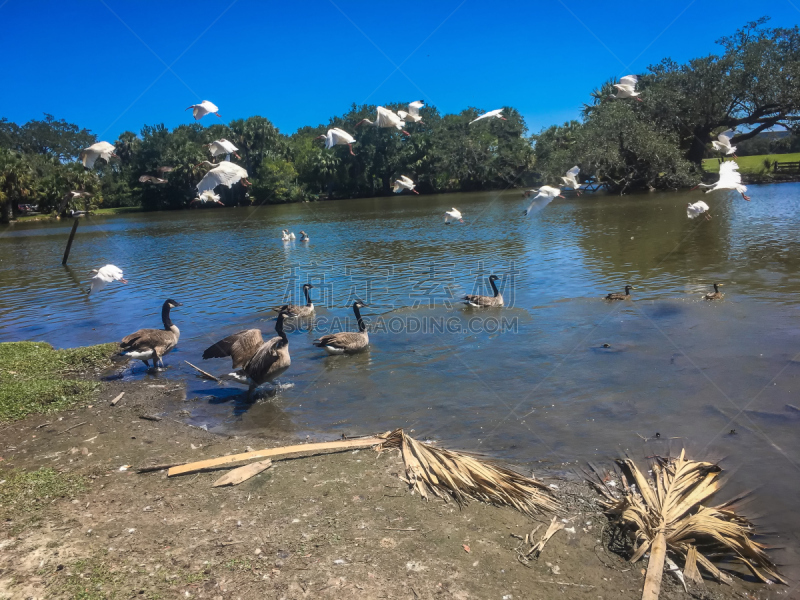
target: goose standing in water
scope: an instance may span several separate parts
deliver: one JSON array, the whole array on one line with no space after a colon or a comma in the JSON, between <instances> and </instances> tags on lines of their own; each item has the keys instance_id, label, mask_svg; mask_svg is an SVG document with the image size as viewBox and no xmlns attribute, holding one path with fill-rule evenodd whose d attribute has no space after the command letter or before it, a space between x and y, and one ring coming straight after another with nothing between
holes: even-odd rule
<instances>
[{"instance_id":1,"label":"goose standing in water","mask_svg":"<svg viewBox=\"0 0 800 600\"><path fill-rule=\"evenodd\" d=\"M284 331L284 320L287 313L281 312L278 316L275 327L275 331L278 335L264 342L261 329L254 329L239 331L223 339L206 349L202 355L203 359L231 357L233 368L239 370L234 374L238 380L249 383L248 397L250 397L255 389L264 383L273 381L279 375L288 369L291 363L288 338Z\"/></svg>"},{"instance_id":2,"label":"goose standing in water","mask_svg":"<svg viewBox=\"0 0 800 600\"><path fill-rule=\"evenodd\" d=\"M720 283L713 283L714 292L710 292L704 295L704 300L718 300L723 298L724 294L719 291L718 287L724 285Z\"/></svg>"},{"instance_id":3,"label":"goose standing in water","mask_svg":"<svg viewBox=\"0 0 800 600\"><path fill-rule=\"evenodd\" d=\"M630 285L626 285L624 294L622 293L610 293L606 296L605 300L631 300L630 290L635 288Z\"/></svg>"},{"instance_id":4,"label":"goose standing in water","mask_svg":"<svg viewBox=\"0 0 800 600\"><path fill-rule=\"evenodd\" d=\"M91 286L88 292L89 294L100 291L109 283L113 281L120 281L125 284L128 284L127 280L123 278L123 271L114 265L109 264L97 269L92 270L91 272L96 274L92 277Z\"/></svg>"},{"instance_id":5,"label":"goose standing in water","mask_svg":"<svg viewBox=\"0 0 800 600\"><path fill-rule=\"evenodd\" d=\"M163 355L170 351L177 345L180 335L178 327L173 324L170 318L170 310L175 307L182 306L182 304L171 299L167 299L162 306L162 315L163 329L142 329L122 339L120 343L120 355L135 359L142 360L149 369L148 360L153 359L153 369L158 370L158 362L163 367Z\"/></svg>"},{"instance_id":6,"label":"goose standing in water","mask_svg":"<svg viewBox=\"0 0 800 600\"><path fill-rule=\"evenodd\" d=\"M500 278L497 275L493 274L488 277L489 283L493 290L494 294L493 296L476 295L466 295L463 298L469 306L480 307L500 307L504 306L504 300L497 287L495 282Z\"/></svg>"},{"instance_id":7,"label":"goose standing in water","mask_svg":"<svg viewBox=\"0 0 800 600\"><path fill-rule=\"evenodd\" d=\"M357 299L353 305L353 310L358 323L359 332L343 332L325 335L320 338L313 341L313 345L317 347L323 348L330 354L336 354L355 353L367 347L369 343L369 338L366 324L363 320L359 309L368 305Z\"/></svg>"},{"instance_id":8,"label":"goose standing in water","mask_svg":"<svg viewBox=\"0 0 800 600\"><path fill-rule=\"evenodd\" d=\"M308 242L311 240L310 239L309 235L302 230L300 232L300 241L303 242Z\"/></svg>"},{"instance_id":9,"label":"goose standing in water","mask_svg":"<svg viewBox=\"0 0 800 600\"><path fill-rule=\"evenodd\" d=\"M308 317L313 316L315 310L313 302L310 296L309 290L314 288L313 284L307 283L303 285L303 291L306 301L306 305L295 305L287 304L279 307L275 310L286 313L286 316L295 318L300 317Z\"/></svg>"}]
</instances>

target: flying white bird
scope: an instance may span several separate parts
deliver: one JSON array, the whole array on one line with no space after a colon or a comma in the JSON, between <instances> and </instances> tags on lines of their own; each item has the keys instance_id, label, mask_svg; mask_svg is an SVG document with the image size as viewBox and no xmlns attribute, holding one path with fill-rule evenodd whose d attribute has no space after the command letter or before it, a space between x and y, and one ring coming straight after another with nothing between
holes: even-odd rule
<instances>
[{"instance_id":1,"label":"flying white bird","mask_svg":"<svg viewBox=\"0 0 800 600\"><path fill-rule=\"evenodd\" d=\"M207 145L211 153L214 158L224 155L227 155L227 160L230 160L230 155L232 154L238 158L242 158L235 152L239 149L232 143L224 138L223 139L217 140Z\"/></svg>"},{"instance_id":2,"label":"flying white bird","mask_svg":"<svg viewBox=\"0 0 800 600\"><path fill-rule=\"evenodd\" d=\"M333 128L328 130L326 135L321 135L314 139L324 139L326 149L330 149L336 145L347 145L351 155L354 155L351 144L356 142L355 138L348 133L338 128Z\"/></svg>"},{"instance_id":3,"label":"flying white bird","mask_svg":"<svg viewBox=\"0 0 800 600\"><path fill-rule=\"evenodd\" d=\"M524 215L529 215L533 210L537 211L541 210L549 204L556 197L564 198L560 193L560 188L545 185L540 187L538 190L529 190L524 193L527 198L534 192L537 192L528 208L524 211Z\"/></svg>"},{"instance_id":4,"label":"flying white bird","mask_svg":"<svg viewBox=\"0 0 800 600\"><path fill-rule=\"evenodd\" d=\"M404 188L418 195L418 192L414 189L416 184L412 180L406 176L400 176L400 179L395 180L393 188L393 193L400 193Z\"/></svg>"},{"instance_id":5,"label":"flying white bird","mask_svg":"<svg viewBox=\"0 0 800 600\"><path fill-rule=\"evenodd\" d=\"M102 290L107 284L113 281L120 281L125 284L129 283L123 277L123 271L119 268L111 264L107 264L99 269L95 269L90 272L95 273L95 274L91 281L91 286L88 294Z\"/></svg>"},{"instance_id":6,"label":"flying white bird","mask_svg":"<svg viewBox=\"0 0 800 600\"><path fill-rule=\"evenodd\" d=\"M208 114L212 113L221 118L218 112L218 107L214 104L208 100L204 100L199 104L189 106L186 110L193 109L193 115L195 120L199 120L204 116Z\"/></svg>"},{"instance_id":7,"label":"flying white bird","mask_svg":"<svg viewBox=\"0 0 800 600\"><path fill-rule=\"evenodd\" d=\"M227 161L222 161L216 165L204 160L201 164L213 167L208 171L200 182L196 186L199 194L206 191L212 191L219 185L223 185L230 188L242 179L245 185L250 185L246 178L249 175L245 169L234 163Z\"/></svg>"},{"instance_id":8,"label":"flying white bird","mask_svg":"<svg viewBox=\"0 0 800 600\"><path fill-rule=\"evenodd\" d=\"M405 123L398 115L382 106L377 106L377 118L375 122L365 118L355 125L357 127L365 123L380 128L389 128L393 127L401 131L405 135L411 135L403 129Z\"/></svg>"},{"instance_id":9,"label":"flying white bird","mask_svg":"<svg viewBox=\"0 0 800 600\"><path fill-rule=\"evenodd\" d=\"M69 202L77 200L79 198L87 198L92 196L92 194L88 192L84 191L68 191L62 198L59 208L58 214L64 213Z\"/></svg>"},{"instance_id":10,"label":"flying white bird","mask_svg":"<svg viewBox=\"0 0 800 600\"><path fill-rule=\"evenodd\" d=\"M422 118L419 113L420 109L424 107L424 100L420 100L408 104L408 112L404 111L397 111L398 116L406 122L417 123L422 122Z\"/></svg>"},{"instance_id":11,"label":"flying white bird","mask_svg":"<svg viewBox=\"0 0 800 600\"><path fill-rule=\"evenodd\" d=\"M214 193L213 190L206 190L198 195L190 204L190 206L196 203L207 204L214 204L225 205L220 201L220 196Z\"/></svg>"},{"instance_id":12,"label":"flying white bird","mask_svg":"<svg viewBox=\"0 0 800 600\"><path fill-rule=\"evenodd\" d=\"M161 178L145 174L139 177L138 181L141 183L164 184L169 182L167 181L169 180Z\"/></svg>"},{"instance_id":13,"label":"flying white bird","mask_svg":"<svg viewBox=\"0 0 800 600\"><path fill-rule=\"evenodd\" d=\"M462 213L456 208L451 208L453 209L449 211L445 211L445 224L450 224L450 219L458 220L459 222L463 223Z\"/></svg>"},{"instance_id":14,"label":"flying white bird","mask_svg":"<svg viewBox=\"0 0 800 600\"><path fill-rule=\"evenodd\" d=\"M613 99L619 99L634 98L639 102L643 101L638 97L640 93L635 90L639 78L635 75L628 75L621 78L619 84L612 85L617 89L617 94L608 96Z\"/></svg>"},{"instance_id":15,"label":"flying white bird","mask_svg":"<svg viewBox=\"0 0 800 600\"><path fill-rule=\"evenodd\" d=\"M705 184L701 183L694 187L692 190L698 187L704 187L709 188L706 193L722 189L727 189L734 190L740 193L745 200L749 201L750 197L745 194L747 187L742 184L742 179L741 175L738 171L739 165L734 161L727 161L720 164L719 175L719 180L713 184Z\"/></svg>"},{"instance_id":16,"label":"flying white bird","mask_svg":"<svg viewBox=\"0 0 800 600\"><path fill-rule=\"evenodd\" d=\"M579 196L581 192L580 189L580 184L577 180L577 175L579 174L580 170L579 166L575 166L566 172L565 176L561 177L566 187L571 187Z\"/></svg>"},{"instance_id":17,"label":"flying white bird","mask_svg":"<svg viewBox=\"0 0 800 600\"><path fill-rule=\"evenodd\" d=\"M80 152L79 157L85 169L91 169L98 158L103 158L106 162L110 162L110 158L117 157L114 153L115 147L111 144L102 140L84 149Z\"/></svg>"},{"instance_id":18,"label":"flying white bird","mask_svg":"<svg viewBox=\"0 0 800 600\"><path fill-rule=\"evenodd\" d=\"M726 155L733 155L734 158L738 158L735 154L737 147L731 145L731 139L735 134L735 130L728 130L718 134L718 141L712 141L712 146L716 151L724 153Z\"/></svg>"},{"instance_id":19,"label":"flying white bird","mask_svg":"<svg viewBox=\"0 0 800 600\"><path fill-rule=\"evenodd\" d=\"M702 214L705 214L707 220L711 218L708 212L710 209L706 203L702 201L699 201L694 203L688 203L687 210L687 217L690 219L694 219Z\"/></svg>"},{"instance_id":20,"label":"flying white bird","mask_svg":"<svg viewBox=\"0 0 800 600\"><path fill-rule=\"evenodd\" d=\"M483 114L478 117L468 124L471 124L486 118L496 117L502 120L507 120L502 114L502 109L496 109L498 110L493 110Z\"/></svg>"}]
</instances>

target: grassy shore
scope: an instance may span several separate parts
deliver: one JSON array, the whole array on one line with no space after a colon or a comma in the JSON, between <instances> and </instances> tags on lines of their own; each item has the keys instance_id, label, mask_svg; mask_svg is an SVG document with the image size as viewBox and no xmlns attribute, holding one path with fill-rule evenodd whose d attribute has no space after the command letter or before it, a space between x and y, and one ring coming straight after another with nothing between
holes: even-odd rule
<instances>
[{"instance_id":1,"label":"grassy shore","mask_svg":"<svg viewBox=\"0 0 800 600\"><path fill-rule=\"evenodd\" d=\"M99 216L104 216L133 213L144 212L143 207L127 207L105 208L95 209L91 211L92 215ZM32 215L19 215L16 220L19 222L31 222L49 220L55 220L59 217L51 214L36 214Z\"/></svg>"},{"instance_id":2,"label":"grassy shore","mask_svg":"<svg viewBox=\"0 0 800 600\"><path fill-rule=\"evenodd\" d=\"M739 165L739 170L741 174L762 175L772 174L772 166L766 168L765 161L769 161L770 165L775 162L796 162L800 161L800 153L790 153L786 154L778 154L743 156L739 157L735 160ZM719 172L719 161L717 158L703 159L703 171L716 173Z\"/></svg>"},{"instance_id":3,"label":"grassy shore","mask_svg":"<svg viewBox=\"0 0 800 600\"><path fill-rule=\"evenodd\" d=\"M0 344L0 422L20 419L32 414L42 413L67 408L90 399L99 384L83 376L88 372L92 373L110 365L110 357L117 349L117 344L109 344L71 349L56 350L45 342L10 342Z\"/></svg>"}]
</instances>

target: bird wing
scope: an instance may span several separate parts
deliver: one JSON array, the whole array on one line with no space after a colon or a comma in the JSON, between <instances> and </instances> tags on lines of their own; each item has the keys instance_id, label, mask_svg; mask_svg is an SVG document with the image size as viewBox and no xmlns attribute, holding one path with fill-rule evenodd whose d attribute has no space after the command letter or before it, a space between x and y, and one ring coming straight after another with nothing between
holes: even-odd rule
<instances>
[{"instance_id":1,"label":"bird wing","mask_svg":"<svg viewBox=\"0 0 800 600\"><path fill-rule=\"evenodd\" d=\"M575 179L580 172L580 168L578 166L574 166L574 167L570 169L566 172L566 176L569 178L570 176Z\"/></svg>"},{"instance_id":2,"label":"bird wing","mask_svg":"<svg viewBox=\"0 0 800 600\"><path fill-rule=\"evenodd\" d=\"M731 129L718 134L718 139L725 147L730 147L730 142L731 138L735 135L735 131Z\"/></svg>"},{"instance_id":3,"label":"bird wing","mask_svg":"<svg viewBox=\"0 0 800 600\"><path fill-rule=\"evenodd\" d=\"M636 85L638 81L638 76L634 75L626 75L620 79L620 84L631 87L633 89Z\"/></svg>"},{"instance_id":4,"label":"bird wing","mask_svg":"<svg viewBox=\"0 0 800 600\"><path fill-rule=\"evenodd\" d=\"M98 292L104 288L108 282L102 278L97 274L92 278L90 286L90 294L93 293Z\"/></svg>"},{"instance_id":5,"label":"bird wing","mask_svg":"<svg viewBox=\"0 0 800 600\"><path fill-rule=\"evenodd\" d=\"M315 341L315 346L320 347L329 346L334 348L347 349L363 345L363 334L351 332L342 332L334 334L329 334L322 337Z\"/></svg>"},{"instance_id":6,"label":"bird wing","mask_svg":"<svg viewBox=\"0 0 800 600\"><path fill-rule=\"evenodd\" d=\"M389 127L393 126L401 130L404 125L404 123L400 117L392 111L381 106L377 106L377 118L376 123L378 127Z\"/></svg>"},{"instance_id":7,"label":"bird wing","mask_svg":"<svg viewBox=\"0 0 800 600\"><path fill-rule=\"evenodd\" d=\"M287 353L280 353L281 348L286 347L281 343L283 338L276 336L266 341L258 348L249 361L247 365L247 372L252 376L258 374L262 376L268 376L271 366L283 358L288 359L286 367L290 361Z\"/></svg>"},{"instance_id":8,"label":"bird wing","mask_svg":"<svg viewBox=\"0 0 800 600\"><path fill-rule=\"evenodd\" d=\"M198 183L196 187L199 193L213 189L220 185L224 185L229 188L243 178L247 177L247 171L238 165L227 161L222 161L217 166L206 173L202 180Z\"/></svg>"},{"instance_id":9,"label":"bird wing","mask_svg":"<svg viewBox=\"0 0 800 600\"><path fill-rule=\"evenodd\" d=\"M541 188L539 193L534 197L530 205L526 210L525 214L529 215L534 212L538 212L545 208L549 204L551 203L554 198L554 196L544 193L543 194Z\"/></svg>"},{"instance_id":10,"label":"bird wing","mask_svg":"<svg viewBox=\"0 0 800 600\"><path fill-rule=\"evenodd\" d=\"M539 188L538 195L549 196L551 199L554 198L560 194L560 188L545 185Z\"/></svg>"},{"instance_id":11,"label":"bird wing","mask_svg":"<svg viewBox=\"0 0 800 600\"><path fill-rule=\"evenodd\" d=\"M119 268L112 264L108 264L99 269L97 275L115 280L121 280L123 277L123 271Z\"/></svg>"},{"instance_id":12,"label":"bird wing","mask_svg":"<svg viewBox=\"0 0 800 600\"><path fill-rule=\"evenodd\" d=\"M727 187L723 184L741 184L741 175L738 171L739 165L734 161L726 161L721 164L719 170L720 178L718 183L718 187Z\"/></svg>"},{"instance_id":13,"label":"bird wing","mask_svg":"<svg viewBox=\"0 0 800 600\"><path fill-rule=\"evenodd\" d=\"M409 186L414 187L415 185L414 181L412 180L408 177L403 175L400 178L405 184Z\"/></svg>"},{"instance_id":14,"label":"bird wing","mask_svg":"<svg viewBox=\"0 0 800 600\"><path fill-rule=\"evenodd\" d=\"M233 143L225 139L221 139L216 141L217 145L218 144L224 149L226 153L232 153L237 151L238 149Z\"/></svg>"},{"instance_id":15,"label":"bird wing","mask_svg":"<svg viewBox=\"0 0 800 600\"><path fill-rule=\"evenodd\" d=\"M219 341L205 350L202 356L203 359L215 358L220 358L228 356L232 357L233 369L243 368L252 358L263 344L262 332L258 329L251 329L237 332Z\"/></svg>"},{"instance_id":16,"label":"bird wing","mask_svg":"<svg viewBox=\"0 0 800 600\"><path fill-rule=\"evenodd\" d=\"M451 211L446 211L449 215L453 217L453 218L460 219L462 218L462 214L458 209L454 208L453 207Z\"/></svg>"},{"instance_id":17,"label":"bird wing","mask_svg":"<svg viewBox=\"0 0 800 600\"><path fill-rule=\"evenodd\" d=\"M356 142L355 138L348 133L341 129L337 128L333 128L328 131L328 135L333 137L333 145L338 144L347 144Z\"/></svg>"},{"instance_id":18,"label":"bird wing","mask_svg":"<svg viewBox=\"0 0 800 600\"><path fill-rule=\"evenodd\" d=\"M406 120L410 115L409 113L398 109L397 114L401 119Z\"/></svg>"},{"instance_id":19,"label":"bird wing","mask_svg":"<svg viewBox=\"0 0 800 600\"><path fill-rule=\"evenodd\" d=\"M219 110L217 106L211 102L207 100L204 100L200 105L206 112L207 113L215 113Z\"/></svg>"},{"instance_id":20,"label":"bird wing","mask_svg":"<svg viewBox=\"0 0 800 600\"><path fill-rule=\"evenodd\" d=\"M483 114L478 117L469 123L471 124L483 119L492 117L500 115L502 111L502 109L496 109Z\"/></svg>"},{"instance_id":21,"label":"bird wing","mask_svg":"<svg viewBox=\"0 0 800 600\"><path fill-rule=\"evenodd\" d=\"M415 117L420 117L419 113L420 109L424 107L424 101L420 100L411 103L410 102L408 106L410 114Z\"/></svg>"}]
</instances>

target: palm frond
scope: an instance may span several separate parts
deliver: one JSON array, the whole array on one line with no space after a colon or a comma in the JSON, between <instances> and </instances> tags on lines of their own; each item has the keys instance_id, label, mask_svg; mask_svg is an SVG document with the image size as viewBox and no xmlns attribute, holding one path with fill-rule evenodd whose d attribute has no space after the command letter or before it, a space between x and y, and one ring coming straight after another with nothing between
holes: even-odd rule
<instances>
[{"instance_id":1,"label":"palm frond","mask_svg":"<svg viewBox=\"0 0 800 600\"><path fill-rule=\"evenodd\" d=\"M416 440L405 434L401 428L386 435L382 448L399 448L406 467L407 482L426 499L432 494L446 501L453 499L460 505L466 505L471 498L500 506L510 506L528 515L544 512L557 512L561 505L545 484L497 464L466 454L436 447Z\"/></svg>"},{"instance_id":2,"label":"palm frond","mask_svg":"<svg viewBox=\"0 0 800 600\"><path fill-rule=\"evenodd\" d=\"M765 552L765 546L752 540L755 533L753 523L732 511L728 505L709 507L702 504L719 489L720 467L715 464L685 459L685 449L677 459L657 458L652 466L652 476L646 477L631 459L618 460L623 472L623 497L617 498L607 491L602 502L608 514L622 525L630 527L635 531L636 548L630 559L634 563L650 550L651 556L643 598L658 598L658 586L648 594L648 582L659 586L667 549L684 560L684 575L697 582L700 578L698 567L720 581L730 582L730 578L716 567L708 557L726 556L742 562L757 577L764 582L786 582ZM655 571L651 578L651 568Z\"/></svg>"}]
</instances>

